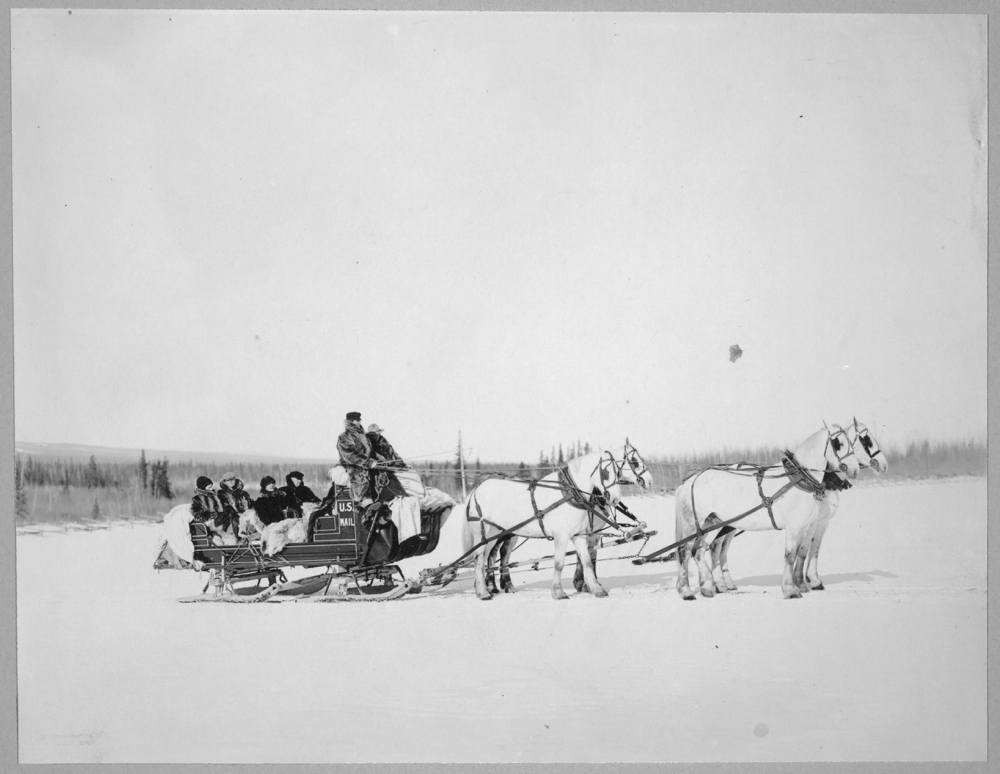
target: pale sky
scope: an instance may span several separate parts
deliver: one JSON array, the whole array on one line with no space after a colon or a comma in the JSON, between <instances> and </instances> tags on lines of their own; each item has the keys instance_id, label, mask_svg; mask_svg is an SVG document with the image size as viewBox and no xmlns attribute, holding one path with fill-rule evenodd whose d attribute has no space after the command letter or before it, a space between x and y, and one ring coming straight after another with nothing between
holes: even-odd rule
<instances>
[{"instance_id":1,"label":"pale sky","mask_svg":"<svg viewBox=\"0 0 1000 774\"><path fill-rule=\"evenodd\" d=\"M619 446L629 437L645 455L798 442L826 422L876 424L883 445L922 439L986 438L986 17L982 15L861 15L44 10L12 12L15 431L17 440L332 458L348 410L380 424L403 456L447 455L461 433L474 458L532 462L559 442ZM730 363L732 343L745 353Z\"/></svg>"}]
</instances>

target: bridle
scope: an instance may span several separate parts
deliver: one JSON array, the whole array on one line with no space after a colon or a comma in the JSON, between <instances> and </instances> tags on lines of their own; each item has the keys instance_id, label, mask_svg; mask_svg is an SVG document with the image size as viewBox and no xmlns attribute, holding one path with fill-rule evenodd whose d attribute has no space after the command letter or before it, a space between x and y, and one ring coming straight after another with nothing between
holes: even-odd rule
<instances>
[{"instance_id":1,"label":"bridle","mask_svg":"<svg viewBox=\"0 0 1000 774\"><path fill-rule=\"evenodd\" d=\"M852 456L856 456L853 447L846 432L838 426L836 430L829 432L827 441L827 445L832 448L833 452L837 459L839 471L845 473L849 470L846 460Z\"/></svg>"},{"instance_id":2,"label":"bridle","mask_svg":"<svg viewBox=\"0 0 1000 774\"><path fill-rule=\"evenodd\" d=\"M606 450L602 455L598 465L601 470L602 484L606 479L605 474L613 478L618 485L631 485L643 481L642 476L648 472L648 468L638 451L627 441L621 461L616 459L610 450ZM635 480L631 480L623 476L627 464Z\"/></svg>"},{"instance_id":3,"label":"bridle","mask_svg":"<svg viewBox=\"0 0 1000 774\"><path fill-rule=\"evenodd\" d=\"M857 438L869 459L869 463L864 463L859 458L859 463L864 467L870 467L877 472L881 472L881 465L875 457L882 452L877 443L864 425L859 426L855 418L853 424Z\"/></svg>"}]
</instances>

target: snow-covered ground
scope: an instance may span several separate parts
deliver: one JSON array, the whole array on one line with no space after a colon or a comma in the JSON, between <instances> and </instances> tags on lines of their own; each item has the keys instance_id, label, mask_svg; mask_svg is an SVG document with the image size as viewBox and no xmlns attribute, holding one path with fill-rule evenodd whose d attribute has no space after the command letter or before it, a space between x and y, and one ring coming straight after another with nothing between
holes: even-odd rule
<instances>
[{"instance_id":1,"label":"snow-covered ground","mask_svg":"<svg viewBox=\"0 0 1000 774\"><path fill-rule=\"evenodd\" d=\"M197 573L151 570L157 525L118 526L101 531L19 536L17 543L19 761L23 763L106 762L228 763L614 761L981 760L986 757L986 481L968 480L856 488L844 494L819 559L827 590L789 601L781 596L782 534L752 533L736 539L729 558L740 592L684 603L675 592L676 563L633 566L628 560L602 561L598 571L611 595L603 600L572 592L571 568L564 573L569 602L549 597L550 571L515 575L521 593L480 602L467 582L389 603L333 604L184 605L175 600L202 590ZM658 534L646 552L673 540L673 500L656 496L626 501ZM434 554L405 562L407 574L457 555L457 517ZM531 540L519 554L547 554L549 543ZM636 544L613 549L622 555L636 552Z\"/></svg>"}]
</instances>

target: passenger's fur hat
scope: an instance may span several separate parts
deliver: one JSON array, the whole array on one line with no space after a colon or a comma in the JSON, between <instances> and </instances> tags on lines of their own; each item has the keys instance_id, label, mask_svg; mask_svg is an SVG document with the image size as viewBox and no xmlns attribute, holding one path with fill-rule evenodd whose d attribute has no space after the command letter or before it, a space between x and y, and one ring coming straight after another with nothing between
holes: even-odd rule
<instances>
[{"instance_id":1,"label":"passenger's fur hat","mask_svg":"<svg viewBox=\"0 0 1000 774\"><path fill-rule=\"evenodd\" d=\"M351 421L361 421L361 416L360 412L349 412L346 416L346 420Z\"/></svg>"}]
</instances>

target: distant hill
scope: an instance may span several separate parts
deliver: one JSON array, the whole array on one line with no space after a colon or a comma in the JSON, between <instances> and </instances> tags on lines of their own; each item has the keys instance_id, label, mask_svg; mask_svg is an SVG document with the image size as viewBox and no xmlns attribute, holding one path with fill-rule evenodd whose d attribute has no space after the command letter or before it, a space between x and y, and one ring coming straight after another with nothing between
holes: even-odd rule
<instances>
[{"instance_id":1,"label":"distant hill","mask_svg":"<svg viewBox=\"0 0 1000 774\"><path fill-rule=\"evenodd\" d=\"M138 448L120 448L58 443L40 443L24 441L15 441L15 453L43 459L88 460L92 456L99 462L117 462L137 460L142 450ZM288 462L324 464L335 460L315 458L220 452L197 452L173 450L165 450L146 448L145 455L147 460L164 459L171 461L215 462L220 463L244 461L249 462L274 463L284 463Z\"/></svg>"}]
</instances>

